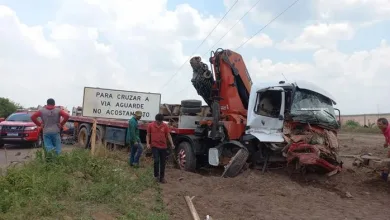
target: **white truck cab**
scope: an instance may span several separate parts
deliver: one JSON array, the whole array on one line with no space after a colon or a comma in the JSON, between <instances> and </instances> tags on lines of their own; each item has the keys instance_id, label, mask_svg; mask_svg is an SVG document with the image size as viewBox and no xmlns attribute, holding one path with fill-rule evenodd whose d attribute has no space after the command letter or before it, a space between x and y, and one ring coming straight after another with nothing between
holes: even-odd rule
<instances>
[{"instance_id":1,"label":"white truck cab","mask_svg":"<svg viewBox=\"0 0 390 220\"><path fill-rule=\"evenodd\" d=\"M278 83L254 83L251 89L247 117L247 127L246 134L250 134L256 137L260 142L279 143L284 142L283 134L282 130L286 119L306 123L318 124L335 129L339 128L339 124L336 118L334 106L336 104L335 100L331 94L311 83L303 81L299 81L292 83L287 83L282 81Z\"/></svg>"}]
</instances>

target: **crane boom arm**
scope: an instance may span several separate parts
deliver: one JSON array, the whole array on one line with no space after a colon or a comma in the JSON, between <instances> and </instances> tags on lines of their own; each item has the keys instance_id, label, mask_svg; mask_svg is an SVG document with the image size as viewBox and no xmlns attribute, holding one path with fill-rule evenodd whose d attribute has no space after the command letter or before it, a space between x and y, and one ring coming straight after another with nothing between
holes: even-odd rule
<instances>
[{"instance_id":1,"label":"crane boom arm","mask_svg":"<svg viewBox=\"0 0 390 220\"><path fill-rule=\"evenodd\" d=\"M223 115L231 113L238 113L246 116L246 111L248 107L249 97L252 81L245 64L242 56L234 51L220 49L215 52L213 52L210 61L214 71L214 75L205 63L202 62L200 57L194 57L189 61L193 69L193 76L192 80L193 85L199 94L212 109L213 107L213 102L218 102L221 108L221 112Z\"/></svg>"}]
</instances>

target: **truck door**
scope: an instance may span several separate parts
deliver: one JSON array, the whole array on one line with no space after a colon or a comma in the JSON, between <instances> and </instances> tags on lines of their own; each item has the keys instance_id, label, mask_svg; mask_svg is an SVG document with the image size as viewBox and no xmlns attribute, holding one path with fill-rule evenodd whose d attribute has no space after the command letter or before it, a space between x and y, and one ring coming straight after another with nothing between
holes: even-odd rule
<instances>
[{"instance_id":1,"label":"truck door","mask_svg":"<svg viewBox=\"0 0 390 220\"><path fill-rule=\"evenodd\" d=\"M249 128L245 133L253 135L257 138L262 142L271 142L280 143L284 141L282 130L284 122L285 100L285 93L283 87L271 87L257 91L257 93L252 93L255 97L250 97L249 104L248 112L247 125Z\"/></svg>"}]
</instances>

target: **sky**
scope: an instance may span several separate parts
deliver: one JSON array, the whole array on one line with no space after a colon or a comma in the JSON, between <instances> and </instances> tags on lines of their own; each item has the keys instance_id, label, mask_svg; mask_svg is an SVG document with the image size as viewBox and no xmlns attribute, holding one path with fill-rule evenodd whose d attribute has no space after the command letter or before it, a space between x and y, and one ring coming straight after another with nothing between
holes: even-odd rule
<instances>
[{"instance_id":1,"label":"sky","mask_svg":"<svg viewBox=\"0 0 390 220\"><path fill-rule=\"evenodd\" d=\"M253 81L306 80L323 88L333 95L342 114L384 113L390 111L390 45L390 0L301 0L256 35L258 31L296 0L277 1L261 0L235 27L231 28L258 0L239 0L199 49L195 50L230 8L237 0L150 0L146 1L124 0L0 0L0 97L6 97L26 107L39 106L50 97L55 99L57 104L70 107L82 105L84 87L95 87L134 91L162 93L162 103L178 103L184 99L200 99L191 83L192 71L188 60L191 56L200 55L206 62L211 51L221 48L234 50L242 55ZM250 38L242 48L238 47Z\"/></svg>"}]
</instances>

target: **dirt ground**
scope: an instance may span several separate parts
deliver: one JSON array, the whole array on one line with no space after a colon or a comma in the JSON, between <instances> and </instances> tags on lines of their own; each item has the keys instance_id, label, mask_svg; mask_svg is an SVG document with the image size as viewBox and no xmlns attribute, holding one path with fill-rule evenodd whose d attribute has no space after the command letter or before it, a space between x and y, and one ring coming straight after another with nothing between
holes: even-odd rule
<instances>
[{"instance_id":1,"label":"dirt ground","mask_svg":"<svg viewBox=\"0 0 390 220\"><path fill-rule=\"evenodd\" d=\"M215 170L211 172L190 173L171 168L167 169L167 184L163 185L163 196L172 220L192 219L183 196L195 196L193 202L202 219L209 215L214 219L244 220L254 219L258 220L267 219L281 220L286 219L312 219L338 219L342 220L359 219L389 219L390 213L389 205L390 201L389 195L390 185L380 179L379 174L374 172L367 168L353 168L351 159L343 158L344 164L343 172L331 177L308 176L307 178L289 177L284 170L273 170L263 174L258 170L248 170L236 178L221 178ZM387 152L383 147L384 137L379 135L365 134L341 134L339 138L341 143L341 150L340 155L357 154L368 152L376 156L385 157Z\"/></svg>"}]
</instances>

